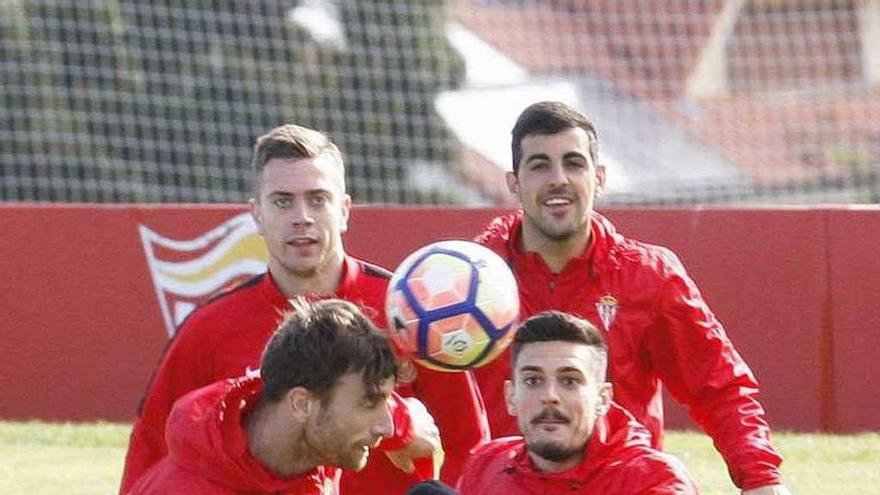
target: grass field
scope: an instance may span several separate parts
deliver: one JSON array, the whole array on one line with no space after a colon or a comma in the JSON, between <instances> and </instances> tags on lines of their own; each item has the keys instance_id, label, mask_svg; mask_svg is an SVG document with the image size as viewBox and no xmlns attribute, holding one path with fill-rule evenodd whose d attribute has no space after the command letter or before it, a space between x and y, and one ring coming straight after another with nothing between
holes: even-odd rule
<instances>
[{"instance_id":1,"label":"grass field","mask_svg":"<svg viewBox=\"0 0 880 495\"><path fill-rule=\"evenodd\" d=\"M116 493L128 438L129 425L100 423L88 424L61 424L0 422L0 494L9 495L67 494L76 495ZM880 495L880 433L841 436L779 433L774 436L776 444L786 458L784 469L788 484L795 494L850 495ZM691 432L669 432L667 439L667 450L679 456L690 469L699 484L703 495L738 494L729 480L725 467L706 436Z\"/></svg>"}]
</instances>

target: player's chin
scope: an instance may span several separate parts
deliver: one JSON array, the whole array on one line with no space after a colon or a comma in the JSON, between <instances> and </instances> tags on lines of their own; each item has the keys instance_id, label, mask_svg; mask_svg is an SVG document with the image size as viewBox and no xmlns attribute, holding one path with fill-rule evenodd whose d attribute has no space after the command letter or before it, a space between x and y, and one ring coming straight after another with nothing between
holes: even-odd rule
<instances>
[{"instance_id":1,"label":"player's chin","mask_svg":"<svg viewBox=\"0 0 880 495\"><path fill-rule=\"evenodd\" d=\"M533 428L528 437L528 440L532 442L543 443L552 443L550 444L562 443L571 438L572 434L571 429L558 425L552 425L553 427L544 428L540 427Z\"/></svg>"},{"instance_id":2,"label":"player's chin","mask_svg":"<svg viewBox=\"0 0 880 495\"><path fill-rule=\"evenodd\" d=\"M355 447L350 453L340 464L341 468L356 471L360 471L365 467L368 461L370 453L370 448Z\"/></svg>"}]
</instances>

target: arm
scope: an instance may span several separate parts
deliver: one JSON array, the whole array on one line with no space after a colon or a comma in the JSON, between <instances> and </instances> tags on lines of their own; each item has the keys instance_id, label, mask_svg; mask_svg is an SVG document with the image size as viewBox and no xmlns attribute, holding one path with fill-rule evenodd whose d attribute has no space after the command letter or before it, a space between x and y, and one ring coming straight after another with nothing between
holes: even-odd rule
<instances>
[{"instance_id":1,"label":"arm","mask_svg":"<svg viewBox=\"0 0 880 495\"><path fill-rule=\"evenodd\" d=\"M635 483L645 483L644 487L634 493L641 495L698 495L698 488L684 465L673 456L655 451L654 455L646 456L635 471L621 477Z\"/></svg>"},{"instance_id":2,"label":"arm","mask_svg":"<svg viewBox=\"0 0 880 495\"><path fill-rule=\"evenodd\" d=\"M791 495L791 493L785 486L781 485L770 485L748 490L743 490L741 495Z\"/></svg>"},{"instance_id":3,"label":"arm","mask_svg":"<svg viewBox=\"0 0 880 495\"><path fill-rule=\"evenodd\" d=\"M173 404L180 397L188 392L211 382L210 369L204 359L205 353L199 351L203 345L197 328L189 322L181 328L170 342L157 367L154 371L147 390L139 406L138 417L133 426L122 478L120 493L124 494L128 492L139 478L168 453L165 439L165 424Z\"/></svg>"},{"instance_id":4,"label":"arm","mask_svg":"<svg viewBox=\"0 0 880 495\"><path fill-rule=\"evenodd\" d=\"M439 475L443 463L444 455L438 427L423 404L417 399L411 397L403 398L395 393L392 397L392 415L395 431L392 437L383 441L380 447L395 466L408 473L415 472L420 480L436 479Z\"/></svg>"},{"instance_id":5,"label":"arm","mask_svg":"<svg viewBox=\"0 0 880 495\"><path fill-rule=\"evenodd\" d=\"M656 323L646 334L647 349L652 363L660 378L677 400L688 406L691 416L713 440L716 448L725 460L734 483L743 490L779 483L781 476L778 468L782 459L769 441L769 429L762 406L757 400L758 384L749 368L734 348L721 326L703 300L695 284L687 275L677 258L670 253L667 257L664 275L666 279L658 301Z\"/></svg>"},{"instance_id":6,"label":"arm","mask_svg":"<svg viewBox=\"0 0 880 495\"><path fill-rule=\"evenodd\" d=\"M417 365L417 378L412 385L416 397L423 401L428 410L435 419L440 431L446 453L446 457L441 476L442 481L452 486L456 484L464 464L473 449L489 441L490 437L486 412L473 375L468 371L451 373L436 371Z\"/></svg>"}]
</instances>

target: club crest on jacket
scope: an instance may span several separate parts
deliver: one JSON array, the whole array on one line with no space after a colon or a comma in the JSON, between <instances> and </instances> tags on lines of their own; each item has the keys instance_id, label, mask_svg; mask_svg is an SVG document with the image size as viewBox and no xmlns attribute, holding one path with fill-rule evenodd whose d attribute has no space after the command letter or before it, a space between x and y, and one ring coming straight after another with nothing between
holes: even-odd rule
<instances>
[{"instance_id":1,"label":"club crest on jacket","mask_svg":"<svg viewBox=\"0 0 880 495\"><path fill-rule=\"evenodd\" d=\"M596 308L597 312L606 332L610 332L618 309L618 300L610 294L606 294L600 298L596 304Z\"/></svg>"}]
</instances>

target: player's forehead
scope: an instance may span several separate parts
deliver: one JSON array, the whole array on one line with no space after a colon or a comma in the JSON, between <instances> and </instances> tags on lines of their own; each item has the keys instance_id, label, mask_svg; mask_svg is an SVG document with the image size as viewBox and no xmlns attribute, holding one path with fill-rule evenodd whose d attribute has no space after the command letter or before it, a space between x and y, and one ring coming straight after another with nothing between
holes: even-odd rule
<instances>
[{"instance_id":1,"label":"player's forehead","mask_svg":"<svg viewBox=\"0 0 880 495\"><path fill-rule=\"evenodd\" d=\"M344 169L335 156L329 153L323 153L315 157L299 158L273 158L267 161L261 173L261 189L264 194L270 194L276 192L294 194L325 191L335 194L344 194Z\"/></svg>"},{"instance_id":2,"label":"player's forehead","mask_svg":"<svg viewBox=\"0 0 880 495\"><path fill-rule=\"evenodd\" d=\"M362 372L351 371L342 375L337 379L333 389L333 394L335 398L339 398L348 402L355 402L366 399L382 399L390 397L394 390L395 386L395 380L391 377L383 379L378 382L378 387L370 385L366 383Z\"/></svg>"},{"instance_id":3,"label":"player's forehead","mask_svg":"<svg viewBox=\"0 0 880 495\"><path fill-rule=\"evenodd\" d=\"M515 368L515 373L541 373L552 374L566 372L579 372L586 375L593 363L595 356L594 351L587 345L573 342L551 341L529 343L522 346L516 359Z\"/></svg>"},{"instance_id":4,"label":"player's forehead","mask_svg":"<svg viewBox=\"0 0 880 495\"><path fill-rule=\"evenodd\" d=\"M523 160L528 160L536 156L551 155L549 156L568 154L576 154L586 157L590 157L590 139L588 133L580 127L572 127L553 134L534 133L524 136L521 141L521 147L523 154Z\"/></svg>"}]
</instances>

